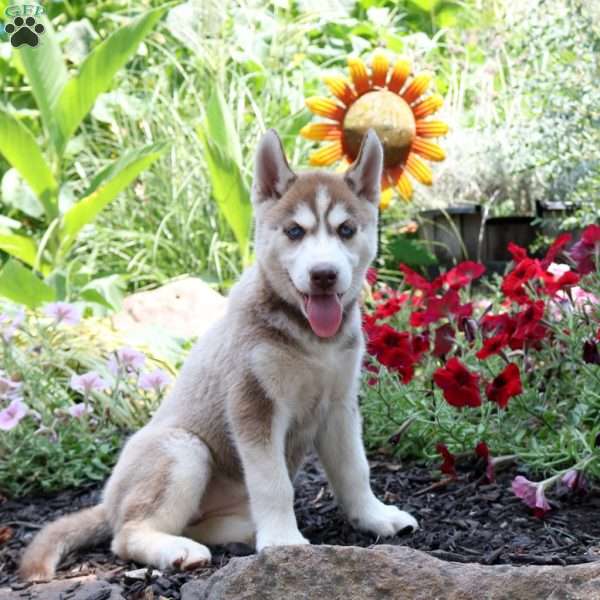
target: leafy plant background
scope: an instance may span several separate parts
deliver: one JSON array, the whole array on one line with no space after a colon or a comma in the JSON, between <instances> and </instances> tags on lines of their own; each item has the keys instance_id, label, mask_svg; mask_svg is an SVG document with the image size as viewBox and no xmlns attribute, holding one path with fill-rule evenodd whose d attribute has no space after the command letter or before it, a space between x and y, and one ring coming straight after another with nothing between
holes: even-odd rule
<instances>
[{"instance_id":1,"label":"leafy plant background","mask_svg":"<svg viewBox=\"0 0 600 600\"><path fill-rule=\"evenodd\" d=\"M596 83L600 72L600 15L596 4L582 0L323 0L273 1L241 0L192 0L166 5L160 0L56 1L45 3L47 32L39 49L13 50L5 34L0 40L0 294L35 308L56 298L76 302L98 317L118 309L124 293L149 289L186 274L199 276L224 293L252 258L249 194L254 153L259 136L268 126L279 130L292 165L305 168L310 145L297 134L312 117L304 107L305 97L323 93L322 75L345 71L348 54L368 57L377 46L410 58L417 68L435 71L435 86L447 99L442 117L452 125L451 134L443 143L449 159L435 167L435 186L417 189L413 203L395 202L382 216L381 262L389 282L400 281L396 269L399 257L417 267L431 266L434 260L407 227L421 208L477 201L498 214L530 213L535 199L573 202L577 210L560 224L573 229L596 221L600 203L600 92ZM375 448L389 432L389 415L368 389L373 401L366 409L369 443ZM84 473L82 460L77 481L104 476L120 442L113 441L106 448L104 467ZM88 362L70 357L56 359L54 367L81 371ZM94 447L95 430L81 437L72 456ZM414 427L403 442L419 455L419 428ZM139 423L133 421L106 431L115 440ZM409 408L404 392L392 395L398 412ZM10 469L35 464L41 454L35 449L35 459L12 461ZM64 450L76 447L77 436L65 436ZM46 361L30 366L42 378ZM62 404L73 401L72 393L62 393ZM9 1L0 0L0 14ZM60 486L58 473L51 486Z\"/></svg>"}]
</instances>

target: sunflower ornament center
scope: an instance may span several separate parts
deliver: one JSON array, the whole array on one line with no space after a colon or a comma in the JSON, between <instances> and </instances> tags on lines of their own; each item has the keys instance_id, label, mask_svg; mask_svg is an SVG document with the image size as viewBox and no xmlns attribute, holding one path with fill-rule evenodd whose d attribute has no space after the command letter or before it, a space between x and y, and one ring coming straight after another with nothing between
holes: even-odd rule
<instances>
[{"instance_id":1,"label":"sunflower ornament center","mask_svg":"<svg viewBox=\"0 0 600 600\"><path fill-rule=\"evenodd\" d=\"M384 148L384 167L389 168L405 163L416 135L416 121L409 105L398 95L386 90L379 90L364 94L350 106L343 121L343 144L348 156L355 159L358 154L362 139L370 127L375 130Z\"/></svg>"}]
</instances>

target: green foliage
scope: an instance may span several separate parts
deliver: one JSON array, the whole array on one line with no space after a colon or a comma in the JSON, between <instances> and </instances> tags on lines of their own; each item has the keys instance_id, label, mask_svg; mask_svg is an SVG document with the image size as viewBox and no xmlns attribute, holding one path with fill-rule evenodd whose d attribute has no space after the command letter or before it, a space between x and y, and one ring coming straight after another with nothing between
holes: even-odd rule
<instances>
[{"instance_id":1,"label":"green foliage","mask_svg":"<svg viewBox=\"0 0 600 600\"><path fill-rule=\"evenodd\" d=\"M48 25L43 52L25 46L19 53L42 119L46 143L39 143L31 129L7 111L0 109L0 153L17 172L43 209L46 230L39 241L33 236L0 232L0 249L31 267L31 273L10 260L1 273L0 294L32 307L49 298L50 288L35 275L35 270L43 275L54 288L51 295L63 297L67 289L73 294L75 286L57 284L66 276L59 274L80 231L94 220L103 209L162 154L167 147L160 144L151 144L125 153L111 165L104 168L94 179L91 186L78 202L69 207L61 206L61 194L71 180L64 172L65 162L63 155L67 144L100 94L108 88L116 72L123 67L167 9L159 8L143 14L110 36L89 54L76 75L70 78L55 33ZM47 159L41 150L50 146L53 150L47 150ZM88 293L86 297L98 299L97 295ZM9 277L18 275L18 280L11 282ZM100 302L104 307L108 304L105 299Z\"/></svg>"}]
</instances>

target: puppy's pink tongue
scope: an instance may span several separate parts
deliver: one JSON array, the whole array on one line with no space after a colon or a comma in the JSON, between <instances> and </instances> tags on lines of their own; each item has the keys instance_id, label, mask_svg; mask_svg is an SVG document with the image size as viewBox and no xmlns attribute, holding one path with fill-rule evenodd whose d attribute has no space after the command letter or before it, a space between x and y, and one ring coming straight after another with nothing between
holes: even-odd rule
<instances>
[{"instance_id":1,"label":"puppy's pink tongue","mask_svg":"<svg viewBox=\"0 0 600 600\"><path fill-rule=\"evenodd\" d=\"M320 337L331 337L336 334L340 326L342 319L342 306L337 294L332 294L328 295L309 295L306 305L309 323L313 331Z\"/></svg>"}]
</instances>

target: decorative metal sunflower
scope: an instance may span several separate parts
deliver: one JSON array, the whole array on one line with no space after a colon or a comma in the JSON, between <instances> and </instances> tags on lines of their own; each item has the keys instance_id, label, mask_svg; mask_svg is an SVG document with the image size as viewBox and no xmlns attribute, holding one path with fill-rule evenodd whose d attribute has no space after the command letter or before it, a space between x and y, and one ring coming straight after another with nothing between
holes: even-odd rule
<instances>
[{"instance_id":1,"label":"decorative metal sunflower","mask_svg":"<svg viewBox=\"0 0 600 600\"><path fill-rule=\"evenodd\" d=\"M306 100L307 107L316 115L329 119L329 121L309 124L301 130L301 135L310 140L327 141L333 142L310 154L310 164L317 166L327 166L343 158L349 164L357 157L362 137L370 127L375 130L384 147L384 170L381 189L389 191L382 198L382 208L386 207L391 197L391 187L395 186L402 197L408 201L412 195L413 187L407 173L425 185L431 185L433 180L431 170L420 157L435 161L444 161L445 154L441 147L428 139L444 135L448 132L448 125L442 121L429 119L443 104L443 98L437 94L424 95L433 76L425 72L412 77L410 64L407 60L399 59L391 66L386 56L379 52L373 56L370 76L364 62L357 58L349 58L348 63L352 84L344 76L331 76L323 78L325 83L335 98L311 97Z\"/></svg>"}]
</instances>

